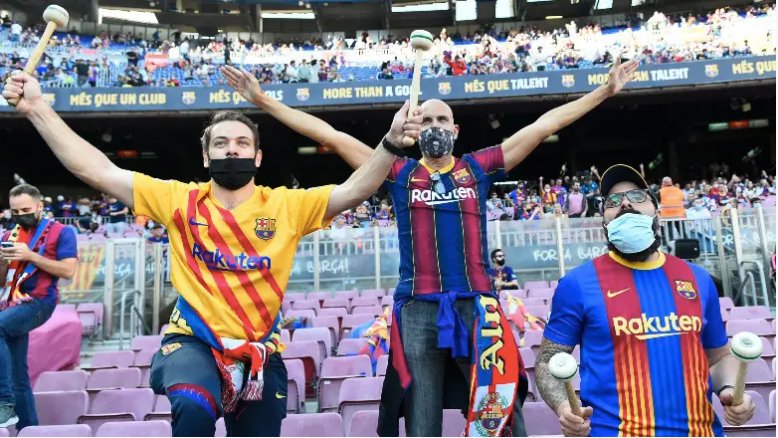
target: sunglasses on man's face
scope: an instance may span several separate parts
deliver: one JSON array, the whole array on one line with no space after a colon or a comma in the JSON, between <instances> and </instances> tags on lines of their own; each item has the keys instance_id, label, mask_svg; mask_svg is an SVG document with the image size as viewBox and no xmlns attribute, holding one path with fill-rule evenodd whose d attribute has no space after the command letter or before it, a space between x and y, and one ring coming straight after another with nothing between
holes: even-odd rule
<instances>
[{"instance_id":1,"label":"sunglasses on man's face","mask_svg":"<svg viewBox=\"0 0 778 438\"><path fill-rule=\"evenodd\" d=\"M605 200L605 207L610 208L617 207L622 204L624 197L625 197L632 203L643 203L648 199L648 195L647 191L640 189L635 189L624 192L614 193L609 195Z\"/></svg>"}]
</instances>

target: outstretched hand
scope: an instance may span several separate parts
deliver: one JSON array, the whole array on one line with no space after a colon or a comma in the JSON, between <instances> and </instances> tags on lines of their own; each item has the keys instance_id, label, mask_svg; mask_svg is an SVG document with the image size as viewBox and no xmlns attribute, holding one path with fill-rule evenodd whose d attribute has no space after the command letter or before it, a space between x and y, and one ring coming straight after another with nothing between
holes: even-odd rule
<instances>
[{"instance_id":1,"label":"outstretched hand","mask_svg":"<svg viewBox=\"0 0 778 438\"><path fill-rule=\"evenodd\" d=\"M422 109L418 107L414 110L414 114L409 114L410 102L406 100L404 104L401 108L395 115L389 132L386 137L392 144L398 147L408 147L404 143L402 138L409 137L415 140L419 138L421 129L422 119Z\"/></svg>"},{"instance_id":2,"label":"outstretched hand","mask_svg":"<svg viewBox=\"0 0 778 438\"><path fill-rule=\"evenodd\" d=\"M40 84L34 77L22 71L14 71L6 81L2 93L2 97L9 103L15 99L19 99L15 106L17 112L26 116L31 111L34 105L44 101L43 100Z\"/></svg>"},{"instance_id":3,"label":"outstretched hand","mask_svg":"<svg viewBox=\"0 0 778 438\"><path fill-rule=\"evenodd\" d=\"M621 53L615 59L614 64L610 71L608 80L605 86L610 96L617 94L622 89L633 79L633 76L639 67L639 62L636 60L632 60L624 64L621 64Z\"/></svg>"},{"instance_id":4,"label":"outstretched hand","mask_svg":"<svg viewBox=\"0 0 778 438\"><path fill-rule=\"evenodd\" d=\"M222 66L221 71L227 80L228 85L240 94L245 100L258 106L260 105L259 98L264 94L260 86L258 81L254 75L247 71L238 69L231 66Z\"/></svg>"}]
</instances>

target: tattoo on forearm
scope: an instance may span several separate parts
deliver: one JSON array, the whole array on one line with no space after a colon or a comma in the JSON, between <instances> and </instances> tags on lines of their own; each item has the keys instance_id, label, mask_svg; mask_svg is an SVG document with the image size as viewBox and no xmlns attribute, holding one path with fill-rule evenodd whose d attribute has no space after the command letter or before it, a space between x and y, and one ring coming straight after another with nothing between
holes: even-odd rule
<instances>
[{"instance_id":1,"label":"tattoo on forearm","mask_svg":"<svg viewBox=\"0 0 778 438\"><path fill-rule=\"evenodd\" d=\"M572 353L574 347L558 344L543 338L540 346L539 355L535 362L536 385L541 397L555 413L557 408L567 397L564 384L555 378L550 372L548 368L548 364L551 358L557 353L561 352Z\"/></svg>"}]
</instances>

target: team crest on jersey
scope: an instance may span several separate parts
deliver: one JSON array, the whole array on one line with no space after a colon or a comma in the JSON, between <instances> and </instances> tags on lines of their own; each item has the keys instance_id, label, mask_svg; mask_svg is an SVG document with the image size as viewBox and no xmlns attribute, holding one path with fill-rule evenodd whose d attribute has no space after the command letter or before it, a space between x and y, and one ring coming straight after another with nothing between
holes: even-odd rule
<instances>
[{"instance_id":1,"label":"team crest on jersey","mask_svg":"<svg viewBox=\"0 0 778 438\"><path fill-rule=\"evenodd\" d=\"M182 343L171 343L162 346L161 349L163 356L165 356L169 355L182 347Z\"/></svg>"},{"instance_id":2,"label":"team crest on jersey","mask_svg":"<svg viewBox=\"0 0 778 438\"><path fill-rule=\"evenodd\" d=\"M706 76L711 78L716 77L718 76L719 72L718 65L716 64L709 64L705 66L705 72Z\"/></svg>"},{"instance_id":3,"label":"team crest on jersey","mask_svg":"<svg viewBox=\"0 0 778 438\"><path fill-rule=\"evenodd\" d=\"M191 105L195 103L196 99L196 93L192 91L186 91L188 92L183 92L182 97L182 103L186 105Z\"/></svg>"},{"instance_id":4,"label":"team crest on jersey","mask_svg":"<svg viewBox=\"0 0 778 438\"><path fill-rule=\"evenodd\" d=\"M440 82L438 92L442 95L448 95L450 94L452 90L450 82Z\"/></svg>"},{"instance_id":5,"label":"team crest on jersey","mask_svg":"<svg viewBox=\"0 0 778 438\"><path fill-rule=\"evenodd\" d=\"M575 79L574 75L562 75L562 85L567 88L573 87L575 84Z\"/></svg>"},{"instance_id":6,"label":"team crest on jersey","mask_svg":"<svg viewBox=\"0 0 778 438\"><path fill-rule=\"evenodd\" d=\"M310 93L308 88L299 88L298 87L296 96L299 101L305 101L309 100L310 96Z\"/></svg>"},{"instance_id":7,"label":"team crest on jersey","mask_svg":"<svg viewBox=\"0 0 778 438\"><path fill-rule=\"evenodd\" d=\"M494 436L494 434L499 428L505 417L509 414L510 404L507 399L497 392L489 392L479 401L476 419L475 426L481 436Z\"/></svg>"},{"instance_id":8,"label":"team crest on jersey","mask_svg":"<svg viewBox=\"0 0 778 438\"><path fill-rule=\"evenodd\" d=\"M255 230L257 237L264 240L268 240L274 237L276 230L275 224L276 220L267 218L257 218Z\"/></svg>"},{"instance_id":9,"label":"team crest on jersey","mask_svg":"<svg viewBox=\"0 0 778 438\"><path fill-rule=\"evenodd\" d=\"M455 180L461 184L465 184L470 181L471 177L466 168L463 168L453 173L453 176Z\"/></svg>"},{"instance_id":10,"label":"team crest on jersey","mask_svg":"<svg viewBox=\"0 0 778 438\"><path fill-rule=\"evenodd\" d=\"M676 280L675 283L677 292L683 297L690 300L694 300L697 296L697 292L695 291L693 283L689 281Z\"/></svg>"}]
</instances>

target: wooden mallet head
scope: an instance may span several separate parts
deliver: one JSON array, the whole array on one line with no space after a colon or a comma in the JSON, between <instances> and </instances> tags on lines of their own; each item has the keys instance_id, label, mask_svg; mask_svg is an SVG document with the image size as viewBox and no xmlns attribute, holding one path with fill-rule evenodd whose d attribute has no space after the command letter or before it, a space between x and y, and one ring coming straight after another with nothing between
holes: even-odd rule
<instances>
[{"instance_id":1,"label":"wooden mallet head","mask_svg":"<svg viewBox=\"0 0 778 438\"><path fill-rule=\"evenodd\" d=\"M43 18L47 23L46 28L37 45L29 57L24 69L24 72L31 75L35 70L54 32L58 27L65 28L69 21L69 14L65 9L57 5L49 5L45 10L43 14ZM14 107L18 102L18 98L8 102Z\"/></svg>"},{"instance_id":2,"label":"wooden mallet head","mask_svg":"<svg viewBox=\"0 0 778 438\"><path fill-rule=\"evenodd\" d=\"M753 333L749 332L740 332L733 337L730 344L732 354L740 361L735 380L732 405L739 405L742 401L748 364L761 358L763 347L761 339Z\"/></svg>"},{"instance_id":3,"label":"wooden mallet head","mask_svg":"<svg viewBox=\"0 0 778 438\"><path fill-rule=\"evenodd\" d=\"M574 415L581 417L580 406L572 384L572 381L578 371L578 365L575 359L571 354L561 352L554 355L550 360L548 364L549 372L558 380L564 382L569 404Z\"/></svg>"},{"instance_id":4,"label":"wooden mallet head","mask_svg":"<svg viewBox=\"0 0 778 438\"><path fill-rule=\"evenodd\" d=\"M414 67L410 99L410 105L408 115L412 117L418 105L418 96L420 92L420 83L423 58L424 52L430 50L433 46L433 37L430 32L423 30L416 30L411 33L410 40L411 47L416 50L416 60ZM412 137L403 137L403 144L406 146L411 146L416 142Z\"/></svg>"}]
</instances>

